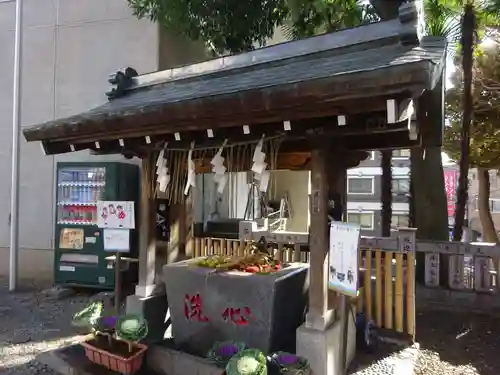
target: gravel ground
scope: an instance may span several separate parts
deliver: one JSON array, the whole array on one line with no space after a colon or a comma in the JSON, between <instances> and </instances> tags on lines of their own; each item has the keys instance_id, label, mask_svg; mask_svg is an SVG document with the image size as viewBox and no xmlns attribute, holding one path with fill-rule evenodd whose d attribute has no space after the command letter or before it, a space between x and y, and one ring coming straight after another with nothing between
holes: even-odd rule
<instances>
[{"instance_id":1,"label":"gravel ground","mask_svg":"<svg viewBox=\"0 0 500 375\"><path fill-rule=\"evenodd\" d=\"M475 314L439 311L427 311L418 314L416 326L417 330L417 340L420 345L421 352L414 375L498 375L500 371L500 318Z\"/></svg>"},{"instance_id":2,"label":"gravel ground","mask_svg":"<svg viewBox=\"0 0 500 375\"><path fill-rule=\"evenodd\" d=\"M0 375L30 375L41 374L56 375L56 373L34 360L37 354L63 346L76 341L80 338L70 324L72 315L88 303L89 295L79 295L59 301L47 298L39 289L31 287L20 293L9 293L5 280L0 280Z\"/></svg>"},{"instance_id":3,"label":"gravel ground","mask_svg":"<svg viewBox=\"0 0 500 375\"><path fill-rule=\"evenodd\" d=\"M420 349L414 375L498 375L500 367L500 335L500 318L474 314L444 311L435 311L429 310L417 315L417 341L420 345ZM398 375L399 371L394 366L401 354L398 348L382 343L375 353L357 355L350 372L351 375Z\"/></svg>"}]
</instances>

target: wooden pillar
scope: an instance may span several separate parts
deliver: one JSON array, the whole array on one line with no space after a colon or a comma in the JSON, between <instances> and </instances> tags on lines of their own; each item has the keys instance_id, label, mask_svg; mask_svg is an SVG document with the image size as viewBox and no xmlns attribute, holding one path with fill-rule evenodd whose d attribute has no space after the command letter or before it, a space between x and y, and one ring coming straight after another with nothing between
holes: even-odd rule
<instances>
[{"instance_id":1,"label":"wooden pillar","mask_svg":"<svg viewBox=\"0 0 500 375\"><path fill-rule=\"evenodd\" d=\"M327 154L325 149L314 149L311 154L311 162L312 166L311 175L311 205L310 214L311 218L310 233L310 274L309 297L309 310L306 317L306 327L324 331L333 321L333 310L328 310L328 216L328 187L327 164Z\"/></svg>"},{"instance_id":2,"label":"wooden pillar","mask_svg":"<svg viewBox=\"0 0 500 375\"><path fill-rule=\"evenodd\" d=\"M156 212L153 187L155 183L154 160L152 154L142 160L140 179L139 223L139 281L136 290L136 295L143 297L149 297L150 295L158 293L161 289L157 284L161 284L159 279L156 255Z\"/></svg>"},{"instance_id":3,"label":"wooden pillar","mask_svg":"<svg viewBox=\"0 0 500 375\"><path fill-rule=\"evenodd\" d=\"M337 196L342 205L342 220L346 221L347 205L347 168L356 166L369 155L365 152L348 152L340 147L329 144L315 148L311 154L311 183L310 234L310 279L309 302L309 312L306 319L306 325L311 328L323 330L335 319L335 311L339 306L339 294L328 289L328 252L329 248L328 201L331 197Z\"/></svg>"}]
</instances>

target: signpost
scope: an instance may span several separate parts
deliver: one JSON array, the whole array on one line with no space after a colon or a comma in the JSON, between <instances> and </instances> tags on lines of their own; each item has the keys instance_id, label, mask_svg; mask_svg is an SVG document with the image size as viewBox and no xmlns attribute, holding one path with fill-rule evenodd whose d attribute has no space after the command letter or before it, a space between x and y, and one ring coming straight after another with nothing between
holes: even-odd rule
<instances>
[{"instance_id":1,"label":"signpost","mask_svg":"<svg viewBox=\"0 0 500 375\"><path fill-rule=\"evenodd\" d=\"M349 321L349 297L357 297L358 289L360 226L346 223L333 221L330 225L329 254L329 264L328 287L342 294L341 305L343 324L343 340L341 348L341 356L342 370L345 371L347 352Z\"/></svg>"},{"instance_id":2,"label":"signpost","mask_svg":"<svg viewBox=\"0 0 500 375\"><path fill-rule=\"evenodd\" d=\"M329 288L337 291L347 296L356 297L358 292L358 269L360 233L360 227L357 225L339 222L332 222L330 228L329 255L329 275L328 284Z\"/></svg>"},{"instance_id":3,"label":"signpost","mask_svg":"<svg viewBox=\"0 0 500 375\"><path fill-rule=\"evenodd\" d=\"M98 227L103 229L103 236L104 250L108 252L115 252L115 306L116 314L119 314L121 295L121 253L128 253L130 250L130 230L135 228L134 202L124 201L98 201L97 206L99 216L98 219Z\"/></svg>"}]
</instances>

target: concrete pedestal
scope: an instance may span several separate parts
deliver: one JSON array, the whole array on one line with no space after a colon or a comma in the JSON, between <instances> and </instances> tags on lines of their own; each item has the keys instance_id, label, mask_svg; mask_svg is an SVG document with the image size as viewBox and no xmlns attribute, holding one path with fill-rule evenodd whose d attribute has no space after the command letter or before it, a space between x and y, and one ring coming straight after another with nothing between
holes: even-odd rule
<instances>
[{"instance_id":1,"label":"concrete pedestal","mask_svg":"<svg viewBox=\"0 0 500 375\"><path fill-rule=\"evenodd\" d=\"M337 320L325 330L318 330L306 327L305 323L297 329L297 354L305 358L309 361L313 375L343 375L344 373L340 358L342 341L343 336L341 320ZM349 318L347 348L347 362L345 367L350 364L355 354L356 336L355 323L350 315Z\"/></svg>"},{"instance_id":2,"label":"concrete pedestal","mask_svg":"<svg viewBox=\"0 0 500 375\"><path fill-rule=\"evenodd\" d=\"M167 298L165 294L159 294L147 297L143 297L136 295L128 296L126 302L126 314L139 314L144 316L148 323L148 335L145 341L149 344L163 341L166 331L169 327L171 321L166 321L168 306Z\"/></svg>"}]
</instances>

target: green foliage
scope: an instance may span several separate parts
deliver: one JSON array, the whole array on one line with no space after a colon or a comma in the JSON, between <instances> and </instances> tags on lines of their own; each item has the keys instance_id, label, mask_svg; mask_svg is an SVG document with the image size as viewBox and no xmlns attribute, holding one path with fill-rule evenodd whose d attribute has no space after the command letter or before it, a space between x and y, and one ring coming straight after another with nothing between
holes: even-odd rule
<instances>
[{"instance_id":1,"label":"green foliage","mask_svg":"<svg viewBox=\"0 0 500 375\"><path fill-rule=\"evenodd\" d=\"M78 312L73 316L72 321L72 325L77 327L88 328L92 329L94 331L98 330L98 325L103 313L103 302L94 302L82 310Z\"/></svg>"},{"instance_id":2,"label":"green foliage","mask_svg":"<svg viewBox=\"0 0 500 375\"><path fill-rule=\"evenodd\" d=\"M242 343L230 341L223 342L216 342L207 355L207 358L219 367L221 368L225 368L228 362L233 356L241 351L246 349L246 344Z\"/></svg>"},{"instance_id":3,"label":"green foliage","mask_svg":"<svg viewBox=\"0 0 500 375\"><path fill-rule=\"evenodd\" d=\"M267 375L267 362L265 357L263 353L256 349L248 349L241 351L232 357L229 361L226 367L226 375Z\"/></svg>"},{"instance_id":4,"label":"green foliage","mask_svg":"<svg viewBox=\"0 0 500 375\"><path fill-rule=\"evenodd\" d=\"M361 0L226 0L222 2L217 0L126 0L137 18L147 18L158 23L170 31L204 43L217 54L228 52L235 53L251 50L257 45L265 45L267 40L272 38L276 26L282 26L285 37L291 40L379 21L378 17L370 2ZM450 43L450 49L454 51L460 39L460 20L465 0L424 0L426 28L429 35L446 36ZM484 36L486 27L495 28L499 26L499 18L500 0L479 0L475 2L480 36Z\"/></svg>"},{"instance_id":5,"label":"green foliage","mask_svg":"<svg viewBox=\"0 0 500 375\"><path fill-rule=\"evenodd\" d=\"M471 131L470 164L475 167L496 168L500 165L500 124L498 120L500 116L500 45L494 42L493 45L481 50L476 57L474 65L473 93L474 109L474 121ZM463 75L459 67L451 77L454 86L446 92L446 104L447 116L451 126L445 128L444 149L454 161L460 158L461 125L463 110Z\"/></svg>"},{"instance_id":6,"label":"green foliage","mask_svg":"<svg viewBox=\"0 0 500 375\"><path fill-rule=\"evenodd\" d=\"M221 0L127 0L135 15L140 18L147 18L158 23L167 29L178 34L186 36L192 40L202 41L216 53L220 54L227 52L236 53L254 49L254 44L265 45L266 41L273 36L275 27L283 23L288 14L288 9L284 0Z\"/></svg>"},{"instance_id":7,"label":"green foliage","mask_svg":"<svg viewBox=\"0 0 500 375\"><path fill-rule=\"evenodd\" d=\"M296 355L284 352L278 352L272 355L271 360L280 370L280 374L287 374L300 375L305 374L310 368L308 361L304 358Z\"/></svg>"},{"instance_id":8,"label":"green foliage","mask_svg":"<svg viewBox=\"0 0 500 375\"><path fill-rule=\"evenodd\" d=\"M147 336L148 332L148 326L146 321L143 316L138 315L130 314L119 317L116 324L116 332L118 337L123 340L131 342L137 342L143 339Z\"/></svg>"},{"instance_id":9,"label":"green foliage","mask_svg":"<svg viewBox=\"0 0 500 375\"><path fill-rule=\"evenodd\" d=\"M356 27L361 25L378 21L379 18L371 4L365 1L355 0L288 0L287 4L290 11L290 17L282 27L285 37L292 40L315 35L324 32L331 32L346 28Z\"/></svg>"}]
</instances>

